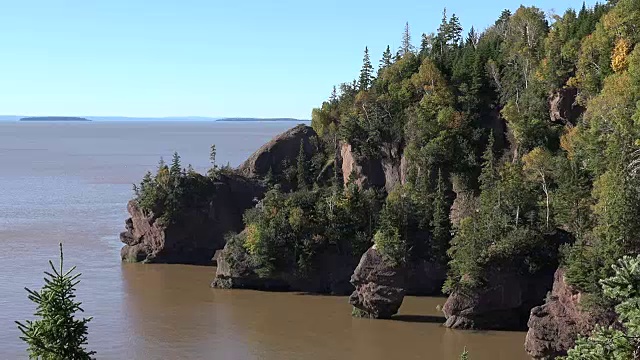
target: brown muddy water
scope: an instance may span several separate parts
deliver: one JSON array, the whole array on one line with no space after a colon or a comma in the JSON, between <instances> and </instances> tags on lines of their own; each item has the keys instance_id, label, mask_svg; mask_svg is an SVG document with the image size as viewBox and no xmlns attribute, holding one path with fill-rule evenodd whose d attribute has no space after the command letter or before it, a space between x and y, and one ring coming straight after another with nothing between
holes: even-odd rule
<instances>
[{"instance_id":1,"label":"brown muddy water","mask_svg":"<svg viewBox=\"0 0 640 360\"><path fill-rule=\"evenodd\" d=\"M118 235L127 216L125 206L132 194L131 184L138 181L146 171L154 169L160 156L169 160L174 150L179 152L185 166L190 162L197 170L204 171L208 164L209 145L216 143L220 163L238 164L265 141L294 124L290 123L195 123L155 122L28 123L0 122L0 339L0 359L26 359L25 345L18 339L19 333L13 321L30 319L34 309L22 287L40 288L48 259L56 259L58 242L64 242L66 263L77 266L83 274L78 293L87 314L94 317L90 325L89 347L97 352L97 359L262 359L267 360L302 359L457 359L465 345L474 360L509 360L528 359L523 349L524 332L463 332L444 328L437 307L445 302L443 298L407 298L396 320L352 319L346 297L317 296L297 294L211 289L209 284L213 276L214 268L173 265L120 264Z\"/></svg>"}]
</instances>

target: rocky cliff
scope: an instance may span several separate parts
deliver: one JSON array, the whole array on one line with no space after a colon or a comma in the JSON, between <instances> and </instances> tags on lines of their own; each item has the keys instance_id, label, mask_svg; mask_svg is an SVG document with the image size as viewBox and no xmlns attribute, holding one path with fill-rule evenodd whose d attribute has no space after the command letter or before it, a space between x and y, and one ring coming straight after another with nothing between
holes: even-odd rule
<instances>
[{"instance_id":1,"label":"rocky cliff","mask_svg":"<svg viewBox=\"0 0 640 360\"><path fill-rule=\"evenodd\" d=\"M578 335L588 335L596 324L607 325L612 323L614 319L614 313L595 313L583 309L584 295L571 286L566 282L564 269L559 269L555 272L553 288L544 305L532 308L528 322L529 329L525 341L525 348L528 354L536 359L553 359L557 357L566 355L567 350L574 346Z\"/></svg>"},{"instance_id":2,"label":"rocky cliff","mask_svg":"<svg viewBox=\"0 0 640 360\"><path fill-rule=\"evenodd\" d=\"M343 176L343 181L346 185L352 175L356 183L363 188L384 188L388 193L396 186L400 184L404 184L406 180L407 164L406 159L399 145L389 145L387 148L381 149L381 158L367 158L359 157L353 150L351 145L344 142L340 144L340 158L338 159Z\"/></svg>"},{"instance_id":3,"label":"rocky cliff","mask_svg":"<svg viewBox=\"0 0 640 360\"><path fill-rule=\"evenodd\" d=\"M336 248L330 246L318 253L315 258L311 259L313 271L307 274L299 274L294 271L282 271L266 275L261 273L244 247L244 232L232 238L217 257L217 270L211 287L227 289L235 288L240 289L287 291L297 291L338 295L348 295L354 289L348 281L355 265L352 259L339 253Z\"/></svg>"},{"instance_id":4,"label":"rocky cliff","mask_svg":"<svg viewBox=\"0 0 640 360\"><path fill-rule=\"evenodd\" d=\"M278 135L255 151L248 159L239 166L238 172L242 175L252 179L263 179L269 175L273 176L276 182L280 184L284 190L288 190L292 188L292 180L287 177L288 168L295 167L301 144L308 159L320 151L320 141L315 131L309 126L300 124Z\"/></svg>"},{"instance_id":5,"label":"rocky cliff","mask_svg":"<svg viewBox=\"0 0 640 360\"><path fill-rule=\"evenodd\" d=\"M143 211L135 200L130 201L127 207L130 217L125 223L126 230L120 234L121 241L125 244L121 251L123 261L135 262L196 264L209 265L216 250L222 248L225 242L224 237L227 233L240 231L243 227L242 216L245 210L253 206L256 198L260 198L264 192L264 188L258 183L237 175L229 174L219 176L217 181L204 180L209 182L208 196L200 199L195 206L190 207L171 222L167 222L151 213Z\"/></svg>"},{"instance_id":6,"label":"rocky cliff","mask_svg":"<svg viewBox=\"0 0 640 360\"><path fill-rule=\"evenodd\" d=\"M205 183L207 187L194 203L169 222L164 221L155 214L143 211L135 200L130 201L127 207L130 217L125 224L126 230L120 234L121 241L125 244L121 251L122 261L155 263L212 264L215 251L224 248L226 235L231 232L237 233L243 230L243 215L246 210L252 207L263 197L265 190L263 182L268 173L281 180L284 188L291 186L284 175L289 166L294 166L302 143L305 152L310 155L318 151L317 135L311 127L304 125L299 125L275 137L256 151L236 170L221 172L215 180L199 175L197 181Z\"/></svg>"}]
</instances>

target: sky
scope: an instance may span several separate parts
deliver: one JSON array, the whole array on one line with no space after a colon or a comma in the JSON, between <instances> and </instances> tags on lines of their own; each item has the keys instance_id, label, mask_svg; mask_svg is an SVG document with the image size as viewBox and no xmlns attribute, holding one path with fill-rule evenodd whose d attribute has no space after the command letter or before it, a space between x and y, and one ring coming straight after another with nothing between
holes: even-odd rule
<instances>
[{"instance_id":1,"label":"sky","mask_svg":"<svg viewBox=\"0 0 640 360\"><path fill-rule=\"evenodd\" d=\"M43 116L122 116L145 117L186 116L231 117L289 117L309 119L313 107L319 106L329 95L333 85L353 80L359 73L365 46L369 47L375 65L386 46L398 47L405 22L409 21L414 44L418 47L421 33L435 31L441 20L443 8L459 17L466 33L471 26L482 29L493 23L505 7L515 11L522 1L500 0L400 0L390 1L368 0L270 0L82 0L0 0L0 114ZM548 13L562 13L569 7L580 8L583 0L536 0L523 4L536 6Z\"/></svg>"}]
</instances>

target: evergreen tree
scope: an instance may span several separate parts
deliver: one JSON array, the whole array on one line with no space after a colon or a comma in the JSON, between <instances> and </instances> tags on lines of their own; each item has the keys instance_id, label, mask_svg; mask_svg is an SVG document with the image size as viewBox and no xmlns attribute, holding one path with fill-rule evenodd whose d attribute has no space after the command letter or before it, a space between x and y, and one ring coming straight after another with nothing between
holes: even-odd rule
<instances>
[{"instance_id":1,"label":"evergreen tree","mask_svg":"<svg viewBox=\"0 0 640 360\"><path fill-rule=\"evenodd\" d=\"M170 173L171 177L175 179L175 178L179 177L182 170L180 161L180 157L178 153L174 152L170 169Z\"/></svg>"},{"instance_id":2,"label":"evergreen tree","mask_svg":"<svg viewBox=\"0 0 640 360\"><path fill-rule=\"evenodd\" d=\"M449 218L450 208L446 198L445 187L441 169L439 169L437 182L432 207L433 214L431 223L432 233L432 247L437 261L443 264L446 263L446 252L449 246L451 235L451 223Z\"/></svg>"},{"instance_id":3,"label":"evergreen tree","mask_svg":"<svg viewBox=\"0 0 640 360\"><path fill-rule=\"evenodd\" d=\"M332 90L329 101L330 101L331 104L335 104L338 100L337 91L335 84L332 89Z\"/></svg>"},{"instance_id":4,"label":"evergreen tree","mask_svg":"<svg viewBox=\"0 0 640 360\"><path fill-rule=\"evenodd\" d=\"M45 286L39 291L35 291L25 288L29 294L28 298L38 306L35 315L39 319L32 321L28 320L23 323L16 320L18 328L22 334L21 339L28 344L29 359L58 360L86 360L91 359L95 352L86 350L88 329L87 325L92 318L75 319L75 313L84 311L81 307L81 303L76 301L75 289L79 282L80 274L73 274L75 267L64 272L62 245L60 243L60 263L57 269L50 260L49 262L52 272L45 272Z\"/></svg>"},{"instance_id":5,"label":"evergreen tree","mask_svg":"<svg viewBox=\"0 0 640 360\"><path fill-rule=\"evenodd\" d=\"M411 42L411 36L409 24L410 23L406 22L402 38L401 47L400 46L399 53L400 57L404 56L409 53L413 52L415 49Z\"/></svg>"},{"instance_id":6,"label":"evergreen tree","mask_svg":"<svg viewBox=\"0 0 640 360\"><path fill-rule=\"evenodd\" d=\"M304 147L304 143L302 139L300 143L299 153L297 159L297 176L298 190L303 190L307 188L307 166L306 155Z\"/></svg>"},{"instance_id":7,"label":"evergreen tree","mask_svg":"<svg viewBox=\"0 0 640 360\"><path fill-rule=\"evenodd\" d=\"M209 157L211 166L209 170L208 169L208 174L210 177L214 177L217 173L219 168L216 162L216 158L217 154L216 145L212 144L210 148L210 153Z\"/></svg>"},{"instance_id":8,"label":"evergreen tree","mask_svg":"<svg viewBox=\"0 0 640 360\"><path fill-rule=\"evenodd\" d=\"M452 14L447 27L447 43L450 45L455 46L459 45L462 39L462 27L458 18L455 14Z\"/></svg>"},{"instance_id":9,"label":"evergreen tree","mask_svg":"<svg viewBox=\"0 0 640 360\"><path fill-rule=\"evenodd\" d=\"M383 53L381 61L380 59L380 64L379 68L382 69L387 67L391 65L392 63L392 55L389 44L387 46L384 52Z\"/></svg>"},{"instance_id":10,"label":"evergreen tree","mask_svg":"<svg viewBox=\"0 0 640 360\"><path fill-rule=\"evenodd\" d=\"M438 29L437 34L437 39L439 50L440 56L444 56L448 40L449 28L450 25L448 21L447 12L446 8L444 8L443 11L441 23Z\"/></svg>"},{"instance_id":11,"label":"evergreen tree","mask_svg":"<svg viewBox=\"0 0 640 360\"><path fill-rule=\"evenodd\" d=\"M369 54L368 47L365 47L363 63L361 70L358 84L358 88L360 91L364 91L368 90L373 78L373 67L371 63Z\"/></svg>"},{"instance_id":12,"label":"evergreen tree","mask_svg":"<svg viewBox=\"0 0 640 360\"><path fill-rule=\"evenodd\" d=\"M477 48L479 37L475 30L476 29L472 26L467 36L466 44L469 46L472 46L474 49Z\"/></svg>"},{"instance_id":13,"label":"evergreen tree","mask_svg":"<svg viewBox=\"0 0 640 360\"><path fill-rule=\"evenodd\" d=\"M430 56L433 48L434 39L434 35L432 34L424 34L423 32L421 40L420 53L421 57L426 57Z\"/></svg>"}]
</instances>

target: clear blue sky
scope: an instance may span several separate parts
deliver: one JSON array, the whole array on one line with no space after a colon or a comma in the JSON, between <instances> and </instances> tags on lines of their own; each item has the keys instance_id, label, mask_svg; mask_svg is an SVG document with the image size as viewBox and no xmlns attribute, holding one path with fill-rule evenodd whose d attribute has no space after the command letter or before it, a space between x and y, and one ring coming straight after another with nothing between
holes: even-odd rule
<instances>
[{"instance_id":1,"label":"clear blue sky","mask_svg":"<svg viewBox=\"0 0 640 360\"><path fill-rule=\"evenodd\" d=\"M521 1L451 0L398 0L394 1L314 0L269 1L263 0L156 0L152 1L132 0L0 0L0 114L38 115L165 116L209 116L286 117L309 118L312 108L319 105L329 94L333 85L352 80L358 75L364 47L368 45L376 65L385 45L398 46L405 20L410 23L414 43L418 45L421 33L434 31L440 22L443 7L458 15L466 31L472 25L482 30L497 18L503 8L517 9ZM582 0L536 0L524 4L533 4L546 11L561 13L568 7L580 8Z\"/></svg>"}]
</instances>

